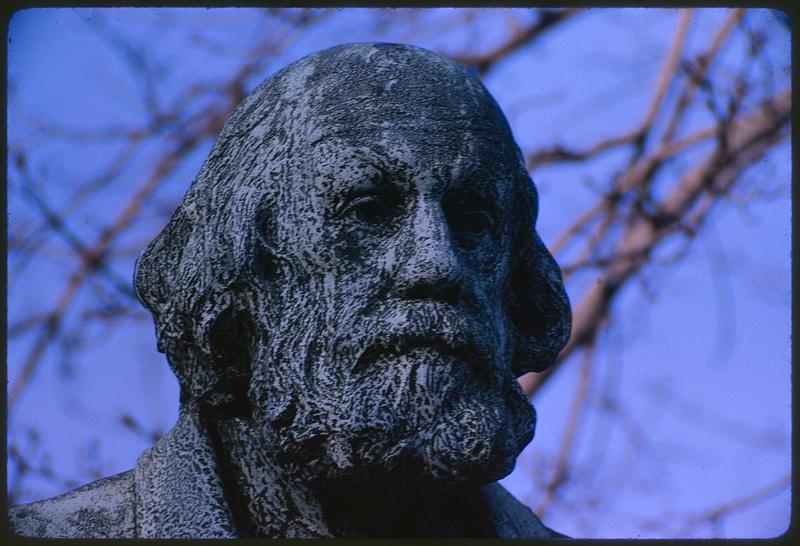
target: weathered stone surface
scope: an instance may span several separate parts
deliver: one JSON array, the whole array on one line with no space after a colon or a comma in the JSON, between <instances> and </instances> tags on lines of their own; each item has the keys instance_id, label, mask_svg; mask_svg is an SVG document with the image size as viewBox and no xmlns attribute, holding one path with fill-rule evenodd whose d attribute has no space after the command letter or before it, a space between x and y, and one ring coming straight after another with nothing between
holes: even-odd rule
<instances>
[{"instance_id":1,"label":"weathered stone surface","mask_svg":"<svg viewBox=\"0 0 800 546\"><path fill-rule=\"evenodd\" d=\"M569 335L570 313L558 267L536 234L537 196L504 116L482 84L459 65L416 47L387 44L350 44L305 57L264 82L247 97L226 124L199 173L168 225L138 259L135 277L137 295L154 316L159 347L165 353L181 385L181 416L173 431L140 457L134 470L52 499L13 508L10 521L17 533L34 536L229 537L410 536L557 537L494 481L510 473L517 455L533 436L535 413L514 378L528 371L547 369Z\"/></svg>"}]
</instances>

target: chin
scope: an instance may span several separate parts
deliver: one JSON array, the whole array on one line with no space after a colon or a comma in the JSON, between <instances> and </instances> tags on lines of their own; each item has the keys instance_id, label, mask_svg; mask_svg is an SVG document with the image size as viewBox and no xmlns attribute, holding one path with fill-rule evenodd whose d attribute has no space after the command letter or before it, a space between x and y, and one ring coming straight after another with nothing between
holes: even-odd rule
<instances>
[{"instance_id":1,"label":"chin","mask_svg":"<svg viewBox=\"0 0 800 546\"><path fill-rule=\"evenodd\" d=\"M349 477L395 487L412 484L416 487L436 489L479 486L498 480L512 471L517 456L529 438L516 438L510 431L511 427L504 420L487 417L491 410L484 413L479 408L472 408L452 420L439 423L432 430L398 440L387 438L384 445L376 443L368 446L354 458L355 464Z\"/></svg>"},{"instance_id":2,"label":"chin","mask_svg":"<svg viewBox=\"0 0 800 546\"><path fill-rule=\"evenodd\" d=\"M536 413L512 376L482 375L464 363L429 352L424 358L407 358L377 363L368 371L345 382L318 383L297 397L291 420L274 430L282 458L307 480L330 482L359 482L369 486L443 488L478 486L498 480L512 471L516 458L532 438Z\"/></svg>"},{"instance_id":3,"label":"chin","mask_svg":"<svg viewBox=\"0 0 800 546\"><path fill-rule=\"evenodd\" d=\"M453 485L481 485L495 481L509 474L513 469L518 454L529 441L530 437L519 438L515 433L514 428L507 415L502 415L494 408L483 408L476 405L468 408L463 408L452 422L442 423L436 428L432 440L425 448L425 456L427 473L434 483Z\"/></svg>"},{"instance_id":4,"label":"chin","mask_svg":"<svg viewBox=\"0 0 800 546\"><path fill-rule=\"evenodd\" d=\"M361 421L354 427L331 431L319 438L317 454L311 461L306 457L306 469L318 479L327 482L357 482L369 486L392 487L406 487L410 484L425 489L451 489L455 487L476 487L501 479L513 470L517 456L532 438L535 419L533 409L524 396L512 403L505 397L484 394L460 398L441 408L437 419L426 421L431 416L425 411L408 414L390 414L394 419L381 419L377 422Z\"/></svg>"}]
</instances>

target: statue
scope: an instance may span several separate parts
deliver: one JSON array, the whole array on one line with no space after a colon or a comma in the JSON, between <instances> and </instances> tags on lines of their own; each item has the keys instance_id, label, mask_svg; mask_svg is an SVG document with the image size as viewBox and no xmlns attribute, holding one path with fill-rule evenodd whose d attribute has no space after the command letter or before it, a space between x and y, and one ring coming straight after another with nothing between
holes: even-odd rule
<instances>
[{"instance_id":1,"label":"statue","mask_svg":"<svg viewBox=\"0 0 800 546\"><path fill-rule=\"evenodd\" d=\"M344 44L295 62L259 85L229 118L199 173L164 230L146 248L136 263L135 287L138 298L153 313L158 341L180 383L180 418L172 430L138 459L135 468L53 498L10 509L11 528L20 535L57 537L559 537L494 481L506 476L533 435L536 414L515 378L550 366L570 333L570 310L557 265L536 234L537 196L505 118L485 87L462 66L415 46L380 44Z\"/></svg>"}]
</instances>

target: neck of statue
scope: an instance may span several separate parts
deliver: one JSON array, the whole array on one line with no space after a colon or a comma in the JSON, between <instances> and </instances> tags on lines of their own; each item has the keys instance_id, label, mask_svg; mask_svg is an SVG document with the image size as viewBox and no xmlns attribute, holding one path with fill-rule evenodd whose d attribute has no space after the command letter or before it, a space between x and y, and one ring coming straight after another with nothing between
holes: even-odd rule
<instances>
[{"instance_id":1,"label":"neck of statue","mask_svg":"<svg viewBox=\"0 0 800 546\"><path fill-rule=\"evenodd\" d=\"M385 537L390 538L480 536L485 515L481 510L477 489L452 493L426 491L401 485L379 488L356 484L339 484L311 485L296 477L278 464L255 432L249 418L209 415L204 420L212 438L225 496L241 537L275 537L298 538L329 537Z\"/></svg>"},{"instance_id":2,"label":"neck of statue","mask_svg":"<svg viewBox=\"0 0 800 546\"><path fill-rule=\"evenodd\" d=\"M449 512L453 505L451 497L441 492L423 491L398 484L394 486L377 488L359 484L321 486L317 488L316 493L328 524L336 536L352 538L410 538L414 537L437 538L454 538L458 536L454 519Z\"/></svg>"}]
</instances>

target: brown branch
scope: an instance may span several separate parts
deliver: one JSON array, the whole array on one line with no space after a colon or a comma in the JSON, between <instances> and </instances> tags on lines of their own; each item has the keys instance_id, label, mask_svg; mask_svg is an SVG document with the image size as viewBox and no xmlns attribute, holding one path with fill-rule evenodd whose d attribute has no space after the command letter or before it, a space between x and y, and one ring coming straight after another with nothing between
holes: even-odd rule
<instances>
[{"instance_id":1,"label":"brown branch","mask_svg":"<svg viewBox=\"0 0 800 546\"><path fill-rule=\"evenodd\" d=\"M559 145L552 148L538 151L528 155L526 159L526 166L530 170L540 165L560 161L567 161L572 162L585 160L607 150L623 145L636 142L640 142L651 128L661 106L668 87L676 72L692 14L692 10L682 10L680 20L675 39L669 52L656 84L654 95L642 121L633 129L621 135L605 139L598 142L590 148L582 151L571 151Z\"/></svg>"},{"instance_id":2,"label":"brown branch","mask_svg":"<svg viewBox=\"0 0 800 546\"><path fill-rule=\"evenodd\" d=\"M663 67L656 85L656 90L646 115L640 125L639 132L643 134L650 129L661 107L668 88L676 73L681 54L692 15L692 9L686 9L681 11L681 15L675 39Z\"/></svg>"},{"instance_id":3,"label":"brown branch","mask_svg":"<svg viewBox=\"0 0 800 546\"><path fill-rule=\"evenodd\" d=\"M286 46L299 36L299 30L310 25L331 13L331 9L303 18L302 26L290 30L284 37L269 36L252 49L252 55L255 60L244 64L230 80L219 86L225 100L222 105L212 104L192 118L185 120L184 128L190 126L189 136L182 136L185 132L176 133L180 139L172 150L164 155L150 175L133 195L114 221L103 229L96 241L81 254L81 265L69 278L53 310L48 314L47 319L24 363L17 379L9 390L8 407L10 411L33 376L45 350L60 330L67 310L87 276L99 267L102 257L108 252L116 238L132 224L145 204L161 183L198 144L216 135L233 110L243 98L245 80L271 59L267 53L273 53ZM160 112L151 112L152 116L163 117Z\"/></svg>"},{"instance_id":4,"label":"brown branch","mask_svg":"<svg viewBox=\"0 0 800 546\"><path fill-rule=\"evenodd\" d=\"M90 251L80 239L66 224L62 216L56 213L36 191L26 163L25 156L20 153L15 156L15 164L23 179L23 193L28 196L29 200L41 213L47 226L54 232L60 235L72 249L79 258L86 259L91 255ZM94 260L93 268L101 272L120 293L127 297L136 300L132 289L129 285L129 281L120 278L108 265L103 257L99 255Z\"/></svg>"},{"instance_id":5,"label":"brown branch","mask_svg":"<svg viewBox=\"0 0 800 546\"><path fill-rule=\"evenodd\" d=\"M566 8L557 10L545 9L541 10L539 19L528 27L522 28L513 28L511 38L489 51L477 54L471 54L449 55L453 60L475 68L480 75L484 75L498 62L517 50L527 45L547 30L575 15L579 10L575 8Z\"/></svg>"},{"instance_id":6,"label":"brown branch","mask_svg":"<svg viewBox=\"0 0 800 546\"><path fill-rule=\"evenodd\" d=\"M8 463L14 467L15 473L8 483L8 504L12 505L20 501L25 493L22 488L22 482L29 476L36 476L65 490L71 489L77 486L78 482L73 479L63 477L55 472L51 464L51 458L48 453L42 453L40 444L37 439L34 443L29 441L28 450L24 451L19 445L13 442L9 443L7 455Z\"/></svg>"},{"instance_id":7,"label":"brown branch","mask_svg":"<svg viewBox=\"0 0 800 546\"><path fill-rule=\"evenodd\" d=\"M191 150L202 135L198 135L166 155L156 167L151 175L140 187L114 222L103 231L96 242L81 255L81 265L69 278L63 291L42 329L24 363L17 379L9 390L8 409L11 411L23 390L33 376L46 348L60 330L65 313L83 282L89 273L98 267L100 257L105 253L112 242L132 221L147 199L163 180Z\"/></svg>"},{"instance_id":8,"label":"brown branch","mask_svg":"<svg viewBox=\"0 0 800 546\"><path fill-rule=\"evenodd\" d=\"M569 242L577 235L581 233L590 222L600 213L606 208L606 199L603 199L591 207L580 216L556 241L550 250L553 255L558 254L565 246Z\"/></svg>"},{"instance_id":9,"label":"brown branch","mask_svg":"<svg viewBox=\"0 0 800 546\"><path fill-rule=\"evenodd\" d=\"M675 535L684 535L690 528L706 523L714 524L722 518L735 512L745 509L765 500L771 496L780 492L791 485L791 475L787 475L771 483L761 487L750 493L741 497L721 504L698 514L690 515L678 515L673 517L684 519L684 523L682 527Z\"/></svg>"},{"instance_id":10,"label":"brown branch","mask_svg":"<svg viewBox=\"0 0 800 546\"><path fill-rule=\"evenodd\" d=\"M121 413L119 423L126 429L141 437L149 442L156 443L163 435L163 431L159 429L150 430L148 431L141 423L128 413Z\"/></svg>"},{"instance_id":11,"label":"brown branch","mask_svg":"<svg viewBox=\"0 0 800 546\"><path fill-rule=\"evenodd\" d=\"M713 137L718 131L716 126L700 130L680 140L661 144L658 149L628 170L625 176L621 177L610 192L587 210L568 228L558 238L551 248L551 253L555 255L562 251L565 246L585 229L601 212L610 210L620 195L641 182L644 177L653 172L658 164L687 148Z\"/></svg>"},{"instance_id":12,"label":"brown branch","mask_svg":"<svg viewBox=\"0 0 800 546\"><path fill-rule=\"evenodd\" d=\"M34 314L19 320L9 325L7 332L7 337L9 338L17 336L22 334L45 321L50 317L49 313L36 313Z\"/></svg>"},{"instance_id":13,"label":"brown branch","mask_svg":"<svg viewBox=\"0 0 800 546\"><path fill-rule=\"evenodd\" d=\"M645 136L649 132L663 102L669 83L673 80L679 64L680 57L691 16L691 10L683 11L675 39L662 69L653 98L643 119L635 128L623 134L604 139L583 150L572 150L559 145L549 148L534 151L526 156L526 166L530 170L542 165L557 162L576 162L585 160L620 146L642 142ZM743 13L742 9L737 9L728 18L714 37L708 50L697 57L693 65L698 65L695 71L696 77L704 77L723 44L736 24L741 18ZM691 78L680 98L661 140L663 144L671 140L690 102L697 85L697 80Z\"/></svg>"},{"instance_id":14,"label":"brown branch","mask_svg":"<svg viewBox=\"0 0 800 546\"><path fill-rule=\"evenodd\" d=\"M730 188L744 169L762 157L774 144L787 137L791 106L790 90L763 102L758 110L737 123L728 125L724 149L716 148L691 171L686 174L657 206L652 217L633 222L627 227L614 253L619 258L612 261L574 309L572 336L560 354L554 367L542 374L529 374L521 378L521 385L530 396L537 391L556 367L576 349L592 342L602 321L607 314L615 294L647 261L652 250L669 234L673 233L704 191L714 188Z\"/></svg>"},{"instance_id":15,"label":"brown branch","mask_svg":"<svg viewBox=\"0 0 800 546\"><path fill-rule=\"evenodd\" d=\"M453 14L435 19L431 23L429 14L436 13L430 10L416 8L396 8L388 11L377 11L380 15L377 24L373 28L378 33L388 32L393 25L398 27L404 24L407 26L404 31L397 34L397 39L391 41L404 42L421 42L433 36L441 38L461 25L468 25L474 18L474 12L481 8L475 8L467 10L460 10ZM422 20L427 14L428 20Z\"/></svg>"},{"instance_id":16,"label":"brown branch","mask_svg":"<svg viewBox=\"0 0 800 546\"><path fill-rule=\"evenodd\" d=\"M559 145L549 149L539 150L527 155L526 166L530 170L542 165L557 162L580 162L591 158L606 150L634 141L637 134L634 130L623 135L604 140L584 150L571 150ZM716 126L699 130L677 141L663 141L656 152L649 157L660 160L666 159L691 146L714 136L717 131Z\"/></svg>"},{"instance_id":17,"label":"brown branch","mask_svg":"<svg viewBox=\"0 0 800 546\"><path fill-rule=\"evenodd\" d=\"M688 419L696 426L700 426L715 433L751 447L755 446L768 450L786 450L789 446L789 441L779 429L765 430L763 425L756 426L722 413L717 413L702 405L694 403L687 397L682 397L668 387L662 384L653 384L649 390L652 398L666 411Z\"/></svg>"},{"instance_id":18,"label":"brown branch","mask_svg":"<svg viewBox=\"0 0 800 546\"><path fill-rule=\"evenodd\" d=\"M263 68L273 54L290 44L297 36L297 28L290 28L281 36L275 33L266 33L267 38L252 48L249 55L254 61L246 63L225 83L214 86L206 84L192 84L174 102L169 110L150 113L150 119L142 126L137 128L113 127L96 130L90 130L60 125L40 120L28 121L34 128L50 137L66 138L74 142L106 141L125 138L129 143L103 173L78 187L57 216L65 219L88 197L116 179L145 139L155 137L163 133L166 127L173 126L182 128L207 123L211 113L225 116L235 107L243 96L243 84L249 76ZM186 118L183 111L191 108L191 101L203 95L216 96L228 96L233 105L224 106L221 114L216 114L212 107L208 107ZM30 231L22 245L27 254L33 255L46 240L42 237L31 243L32 238L49 233L41 231L49 225L45 222ZM306 10L292 23L302 28L316 22L330 14L333 10L324 10L310 15ZM185 140L184 131L178 130L166 138L175 138L179 141ZM16 273L27 264L22 260L15 265L12 273ZM132 70L136 71L141 67L134 66Z\"/></svg>"},{"instance_id":19,"label":"brown branch","mask_svg":"<svg viewBox=\"0 0 800 546\"><path fill-rule=\"evenodd\" d=\"M562 436L559 453L556 459L556 464L552 476L544 486L545 496L533 511L541 518L555 497L559 489L567 480L569 458L572 452L575 439L582 414L588 398L593 354L595 345L591 344L586 347L583 357L580 380L573 402L569 417Z\"/></svg>"},{"instance_id":20,"label":"brown branch","mask_svg":"<svg viewBox=\"0 0 800 546\"><path fill-rule=\"evenodd\" d=\"M33 347L28 356L16 381L9 390L8 411L12 410L25 385L29 382L44 351L54 337L59 332L65 311L71 302L83 280L86 268L86 261L83 266L74 274L69 279L64 290L58 300L54 309L49 313L41 331Z\"/></svg>"},{"instance_id":21,"label":"brown branch","mask_svg":"<svg viewBox=\"0 0 800 546\"><path fill-rule=\"evenodd\" d=\"M606 206L605 215L601 222L591 234L586 242L584 250L578 259L577 263L594 261L589 259L592 254L596 253L600 243L610 231L617 217L619 208L606 201ZM566 280L577 267L573 266L562 267L564 277Z\"/></svg>"},{"instance_id":22,"label":"brown branch","mask_svg":"<svg viewBox=\"0 0 800 546\"><path fill-rule=\"evenodd\" d=\"M744 15L744 10L740 8L733 11L714 36L707 51L696 57L694 62L686 65L694 67L688 83L679 99L672 116L662 136L662 141L671 141L681 122L684 118L684 114L691 101L700 81L704 78L723 45L736 25Z\"/></svg>"}]
</instances>

